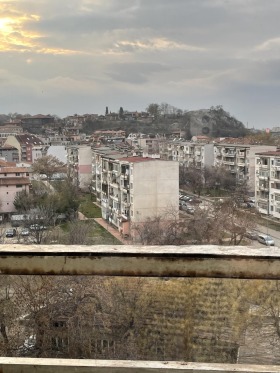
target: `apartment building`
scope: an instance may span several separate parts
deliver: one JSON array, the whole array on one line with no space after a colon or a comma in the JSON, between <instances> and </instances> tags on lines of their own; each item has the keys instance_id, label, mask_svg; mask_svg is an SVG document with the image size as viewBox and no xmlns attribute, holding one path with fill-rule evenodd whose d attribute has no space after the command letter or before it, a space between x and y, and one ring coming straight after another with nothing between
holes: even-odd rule
<instances>
[{"instance_id":1,"label":"apartment building","mask_svg":"<svg viewBox=\"0 0 280 373\"><path fill-rule=\"evenodd\" d=\"M18 149L12 146L6 145L0 147L0 157L8 162L18 162L19 160L19 153Z\"/></svg>"},{"instance_id":2,"label":"apartment building","mask_svg":"<svg viewBox=\"0 0 280 373\"><path fill-rule=\"evenodd\" d=\"M256 154L256 204L258 209L262 214L271 215L276 218L280 219L280 150L261 153Z\"/></svg>"},{"instance_id":3,"label":"apartment building","mask_svg":"<svg viewBox=\"0 0 280 373\"><path fill-rule=\"evenodd\" d=\"M15 208L13 203L17 193L23 191L29 193L30 183L29 174L30 176L30 168L26 167L18 167L14 164L10 163L1 162L0 169L0 199L1 203L0 206L0 215L3 219L3 215L4 216L8 217L10 213L14 212Z\"/></svg>"},{"instance_id":4,"label":"apartment building","mask_svg":"<svg viewBox=\"0 0 280 373\"><path fill-rule=\"evenodd\" d=\"M42 141L38 137L31 134L24 134L18 135L8 136L7 141L6 139L4 146L9 145L14 147L18 149L19 155L19 162L26 162L33 163L35 159L39 158L46 155L47 148Z\"/></svg>"},{"instance_id":5,"label":"apartment building","mask_svg":"<svg viewBox=\"0 0 280 373\"><path fill-rule=\"evenodd\" d=\"M255 191L255 157L258 152L272 151L276 150L276 146L257 145L253 145L233 143L197 143L191 142L169 141L166 140L159 143L159 152L162 159L177 161L181 165L194 165L198 168L211 167L223 167L236 176L239 181L247 181L249 190L252 195Z\"/></svg>"},{"instance_id":6,"label":"apartment building","mask_svg":"<svg viewBox=\"0 0 280 373\"><path fill-rule=\"evenodd\" d=\"M102 217L115 227L125 235L131 235L131 227L133 223L140 223L145 221L149 217L162 214L168 209L174 209L178 214L179 188L179 164L175 162L164 161L151 158L135 157L123 157L123 155L117 152L106 152L105 148L93 151L93 187L97 200L101 205Z\"/></svg>"},{"instance_id":7,"label":"apartment building","mask_svg":"<svg viewBox=\"0 0 280 373\"><path fill-rule=\"evenodd\" d=\"M67 165L68 175L71 179L74 185L75 185L82 190L88 189L92 179L92 150L90 145L71 145L66 147L67 155Z\"/></svg>"}]
</instances>

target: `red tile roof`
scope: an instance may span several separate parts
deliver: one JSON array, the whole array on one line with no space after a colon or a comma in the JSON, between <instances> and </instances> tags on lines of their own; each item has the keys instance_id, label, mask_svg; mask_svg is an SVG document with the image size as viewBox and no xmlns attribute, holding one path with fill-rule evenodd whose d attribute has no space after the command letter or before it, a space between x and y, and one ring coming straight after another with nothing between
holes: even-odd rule
<instances>
[{"instance_id":1,"label":"red tile roof","mask_svg":"<svg viewBox=\"0 0 280 373\"><path fill-rule=\"evenodd\" d=\"M30 182L29 178L21 177L5 177L1 178L0 179L0 186L3 185L17 185L21 184L26 185L30 184Z\"/></svg>"},{"instance_id":2,"label":"red tile roof","mask_svg":"<svg viewBox=\"0 0 280 373\"><path fill-rule=\"evenodd\" d=\"M7 167L3 166L5 167L0 167L0 174L3 173L21 173L30 172L30 168L28 167Z\"/></svg>"}]
</instances>

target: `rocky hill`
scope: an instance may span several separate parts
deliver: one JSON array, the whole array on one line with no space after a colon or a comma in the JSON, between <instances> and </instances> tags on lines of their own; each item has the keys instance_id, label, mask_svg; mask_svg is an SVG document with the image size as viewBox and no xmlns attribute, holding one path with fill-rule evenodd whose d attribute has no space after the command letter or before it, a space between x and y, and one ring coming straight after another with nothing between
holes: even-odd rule
<instances>
[{"instance_id":1,"label":"rocky hill","mask_svg":"<svg viewBox=\"0 0 280 373\"><path fill-rule=\"evenodd\" d=\"M212 137L242 137L246 135L247 131L243 123L239 121L223 109L222 106L216 106L209 109L205 109L187 112L184 116L184 120L185 130L188 138L199 135L206 135Z\"/></svg>"}]
</instances>

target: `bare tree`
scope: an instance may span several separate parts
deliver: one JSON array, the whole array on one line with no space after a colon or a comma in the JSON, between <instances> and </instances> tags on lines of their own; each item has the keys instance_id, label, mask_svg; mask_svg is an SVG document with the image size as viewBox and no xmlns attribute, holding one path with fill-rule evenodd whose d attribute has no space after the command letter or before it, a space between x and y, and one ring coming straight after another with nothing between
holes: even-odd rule
<instances>
[{"instance_id":1,"label":"bare tree","mask_svg":"<svg viewBox=\"0 0 280 373\"><path fill-rule=\"evenodd\" d=\"M35 160L32 166L32 170L34 174L38 174L41 175L43 174L47 176L47 180L50 181L52 177L55 173L59 173L67 171L66 170L66 165L62 162L56 157L51 155L47 155L47 156L42 157Z\"/></svg>"}]
</instances>

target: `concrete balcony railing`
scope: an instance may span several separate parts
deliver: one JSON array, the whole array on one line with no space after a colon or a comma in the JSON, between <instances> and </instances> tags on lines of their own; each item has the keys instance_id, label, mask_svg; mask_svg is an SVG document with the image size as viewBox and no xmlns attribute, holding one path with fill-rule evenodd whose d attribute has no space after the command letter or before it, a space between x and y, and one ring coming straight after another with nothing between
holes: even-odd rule
<instances>
[{"instance_id":1,"label":"concrete balcony railing","mask_svg":"<svg viewBox=\"0 0 280 373\"><path fill-rule=\"evenodd\" d=\"M10 245L1 245L0 258L0 274L43 275L88 275L113 276L184 277L234 278L255 279L280 279L280 252L278 248L255 248L250 247L186 246L164 246L160 247L132 246L58 246ZM230 364L194 363L188 362L130 361L57 359L2 357L0 361L0 373L51 373L177 373L267 373L280 372L279 366Z\"/></svg>"}]
</instances>

